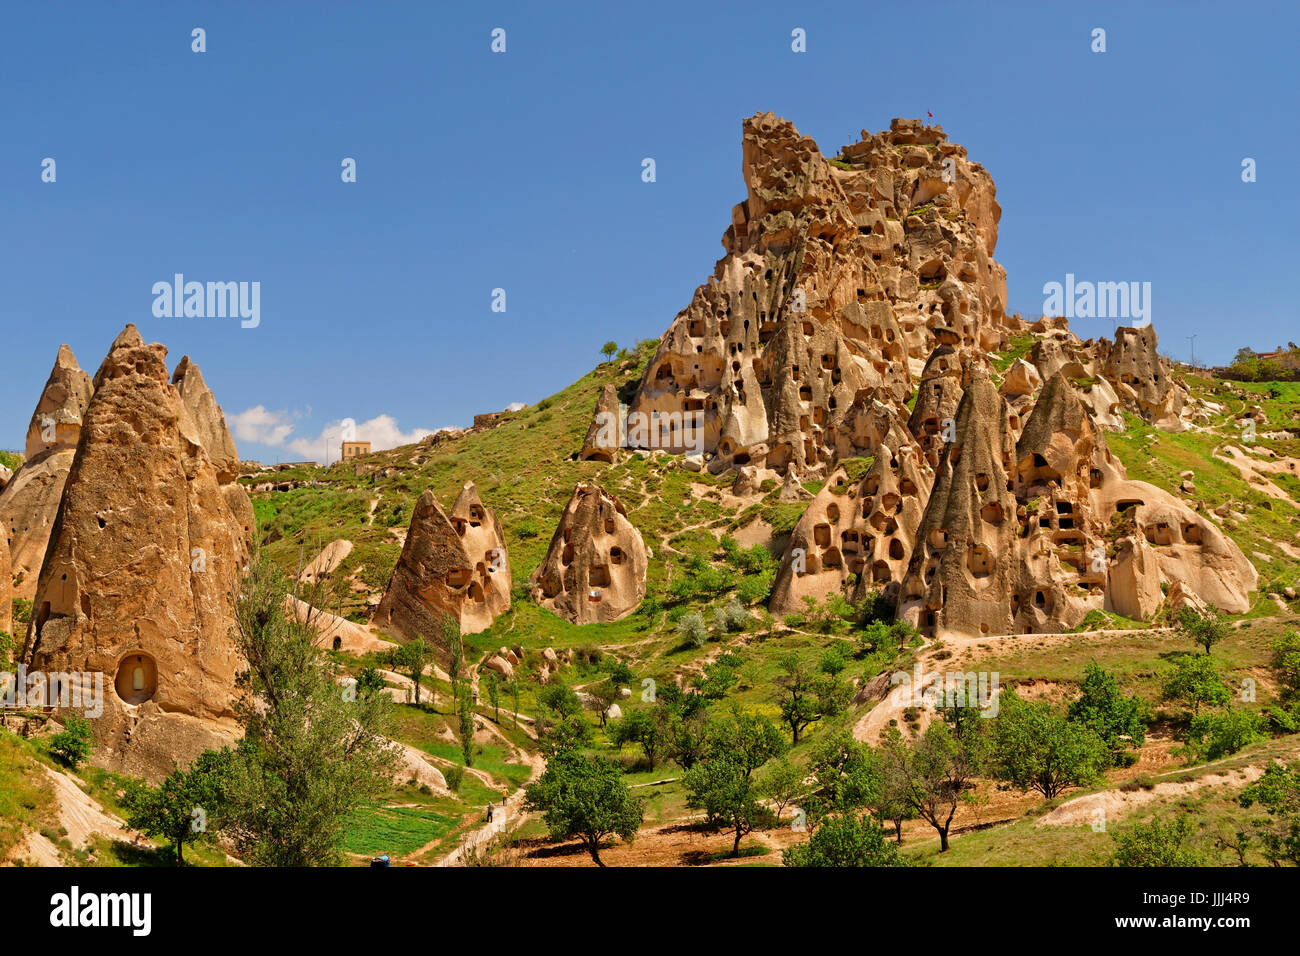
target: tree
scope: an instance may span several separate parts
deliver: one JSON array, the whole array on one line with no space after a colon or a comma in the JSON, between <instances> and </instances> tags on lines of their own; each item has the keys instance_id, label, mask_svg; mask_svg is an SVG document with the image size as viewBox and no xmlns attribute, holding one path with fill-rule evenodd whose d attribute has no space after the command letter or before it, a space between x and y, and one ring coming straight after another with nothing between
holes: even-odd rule
<instances>
[{"instance_id":1,"label":"tree","mask_svg":"<svg viewBox=\"0 0 1300 956\"><path fill-rule=\"evenodd\" d=\"M447 670L453 694L453 713L460 713L460 682L464 664L464 646L458 622L449 615L443 615L442 620L442 642L448 657L448 666Z\"/></svg>"},{"instance_id":2,"label":"tree","mask_svg":"<svg viewBox=\"0 0 1300 956\"><path fill-rule=\"evenodd\" d=\"M701 710L688 714L684 714L665 703L661 704L669 715L666 755L684 770L688 770L703 757L707 746L707 728L705 712Z\"/></svg>"},{"instance_id":3,"label":"tree","mask_svg":"<svg viewBox=\"0 0 1300 956\"><path fill-rule=\"evenodd\" d=\"M509 686L512 700L513 722L515 727L518 728L520 686L520 680L518 675L514 675L509 681Z\"/></svg>"},{"instance_id":4,"label":"tree","mask_svg":"<svg viewBox=\"0 0 1300 956\"><path fill-rule=\"evenodd\" d=\"M235 605L235 642L249 668L236 679L242 693L234 711L245 733L231 760L224 828L247 863L268 866L332 865L340 860L340 844L351 816L388 787L397 768L396 752L386 737L392 722L392 702L385 694L354 695L340 692L341 670L317 644L317 626L312 615L301 621L286 613L287 578L270 564L254 560L241 581Z\"/></svg>"},{"instance_id":5,"label":"tree","mask_svg":"<svg viewBox=\"0 0 1300 956\"><path fill-rule=\"evenodd\" d=\"M1203 855L1187 845L1195 829L1189 817L1179 815L1166 824L1155 818L1148 824L1136 823L1126 832L1114 836L1117 846L1107 865L1119 867L1182 867L1199 866L1204 863Z\"/></svg>"},{"instance_id":6,"label":"tree","mask_svg":"<svg viewBox=\"0 0 1300 956\"><path fill-rule=\"evenodd\" d=\"M1093 781L1108 764L1110 753L1105 742L1094 730L1069 720L1048 701L1025 701L1009 689L1000 695L1000 713L993 723L994 772L997 778L1009 782L1023 792L1034 790L1050 800L1069 787L1081 786Z\"/></svg>"},{"instance_id":7,"label":"tree","mask_svg":"<svg viewBox=\"0 0 1300 956\"><path fill-rule=\"evenodd\" d=\"M1279 763L1271 763L1260 778L1243 790L1238 800L1245 809L1258 804L1268 815L1254 822L1264 855L1274 867L1285 863L1300 866L1300 763L1285 767Z\"/></svg>"},{"instance_id":8,"label":"tree","mask_svg":"<svg viewBox=\"0 0 1300 956\"><path fill-rule=\"evenodd\" d=\"M1204 613L1189 605L1185 605L1179 612L1175 627L1178 632L1203 647L1206 655L1210 654L1213 645L1219 642L1227 635L1228 623L1225 617L1213 606L1207 607Z\"/></svg>"},{"instance_id":9,"label":"tree","mask_svg":"<svg viewBox=\"0 0 1300 956\"><path fill-rule=\"evenodd\" d=\"M802 730L820 719L840 713L847 704L852 692L849 686L831 674L814 674L808 664L794 652L782 658L780 663L783 673L774 679L778 689L778 703L782 718L791 731L793 744L797 746Z\"/></svg>"},{"instance_id":10,"label":"tree","mask_svg":"<svg viewBox=\"0 0 1300 956\"><path fill-rule=\"evenodd\" d=\"M1229 708L1225 710L1194 716L1188 728L1185 752L1194 758L1204 760L1215 760L1236 752L1251 743L1264 738L1264 722L1262 716L1249 710Z\"/></svg>"},{"instance_id":11,"label":"tree","mask_svg":"<svg viewBox=\"0 0 1300 956\"><path fill-rule=\"evenodd\" d=\"M1176 659L1174 669L1166 674L1160 697L1165 702L1176 701L1190 706L1194 715L1199 714L1200 705L1221 706L1230 699L1230 691L1224 683L1214 662L1208 655L1198 656L1187 652Z\"/></svg>"},{"instance_id":12,"label":"tree","mask_svg":"<svg viewBox=\"0 0 1300 956\"><path fill-rule=\"evenodd\" d=\"M1121 696L1115 676L1107 672L1094 661L1090 661L1085 668L1080 697L1070 704L1067 713L1069 720L1095 731L1107 744L1113 765L1131 761L1131 756L1125 751L1140 748L1145 738L1145 704L1137 694L1127 698Z\"/></svg>"},{"instance_id":13,"label":"tree","mask_svg":"<svg viewBox=\"0 0 1300 956\"><path fill-rule=\"evenodd\" d=\"M220 829L222 813L226 804L232 754L228 749L204 751L187 770L174 765L173 771L155 788L135 779L127 786L123 801L126 812L125 826L154 839L166 839L174 848L176 866L184 866L183 849L186 842L197 843Z\"/></svg>"},{"instance_id":14,"label":"tree","mask_svg":"<svg viewBox=\"0 0 1300 956\"><path fill-rule=\"evenodd\" d=\"M682 616L677 625L677 630L686 645L695 648L703 647L708 639L708 630L702 614L698 612L692 612Z\"/></svg>"},{"instance_id":15,"label":"tree","mask_svg":"<svg viewBox=\"0 0 1300 956\"><path fill-rule=\"evenodd\" d=\"M52 736L49 741L50 754L74 772L89 757L93 749L93 734L90 723L85 719L75 714L68 714L63 720L65 729Z\"/></svg>"},{"instance_id":16,"label":"tree","mask_svg":"<svg viewBox=\"0 0 1300 956\"><path fill-rule=\"evenodd\" d=\"M894 826L896 843L902 845L902 825L904 821L918 818L918 812L909 797L910 793L908 777L898 767L873 751L880 768L879 791L871 808L882 821L890 821Z\"/></svg>"},{"instance_id":17,"label":"tree","mask_svg":"<svg viewBox=\"0 0 1300 956\"><path fill-rule=\"evenodd\" d=\"M832 812L846 812L871 805L880 794L880 769L871 750L856 740L848 730L838 732L817 742L809 752L809 770L813 781L814 793L809 802L809 816L814 820Z\"/></svg>"},{"instance_id":18,"label":"tree","mask_svg":"<svg viewBox=\"0 0 1300 956\"><path fill-rule=\"evenodd\" d=\"M704 757L710 759L724 756L737 764L747 781L755 770L771 759L784 753L787 747L777 727L765 716L736 710L725 717L717 719L708 724L705 734Z\"/></svg>"},{"instance_id":19,"label":"tree","mask_svg":"<svg viewBox=\"0 0 1300 956\"><path fill-rule=\"evenodd\" d=\"M494 710L494 722L500 723L499 718L500 696L501 693L499 680L495 672L489 671L486 676L484 683L485 683L489 701Z\"/></svg>"},{"instance_id":20,"label":"tree","mask_svg":"<svg viewBox=\"0 0 1300 956\"><path fill-rule=\"evenodd\" d=\"M397 663L410 674L414 684L414 704L420 704L421 684L425 668L431 659L431 650L424 640L422 636L418 636L413 640L400 647L397 652Z\"/></svg>"},{"instance_id":21,"label":"tree","mask_svg":"<svg viewBox=\"0 0 1300 956\"><path fill-rule=\"evenodd\" d=\"M587 691L595 701L600 726L604 728L607 723L610 708L620 697L618 684L609 679L605 679L588 686Z\"/></svg>"},{"instance_id":22,"label":"tree","mask_svg":"<svg viewBox=\"0 0 1300 956\"><path fill-rule=\"evenodd\" d=\"M612 340L605 343L601 348L601 354L604 355L607 361L613 358L617 353L619 348L616 342Z\"/></svg>"},{"instance_id":23,"label":"tree","mask_svg":"<svg viewBox=\"0 0 1300 956\"><path fill-rule=\"evenodd\" d=\"M640 745L651 770L655 768L657 758L661 749L666 746L670 732L671 717L665 709L655 706L631 711L613 726L611 736L614 743L621 747L627 743L635 743Z\"/></svg>"},{"instance_id":24,"label":"tree","mask_svg":"<svg viewBox=\"0 0 1300 956\"><path fill-rule=\"evenodd\" d=\"M741 839L764 821L769 814L758 799L758 793L749 775L747 767L733 756L724 752L714 752L696 764L684 775L684 784L688 793L687 806L705 811L705 826L715 830L730 830L735 834L731 856L738 857Z\"/></svg>"},{"instance_id":25,"label":"tree","mask_svg":"<svg viewBox=\"0 0 1300 956\"><path fill-rule=\"evenodd\" d=\"M1290 703L1300 697L1300 633L1293 629L1289 629L1269 643L1272 654L1270 663L1275 672L1282 691L1281 695L1284 701Z\"/></svg>"},{"instance_id":26,"label":"tree","mask_svg":"<svg viewBox=\"0 0 1300 956\"><path fill-rule=\"evenodd\" d=\"M552 839L579 838L596 864L605 867L599 855L601 841L616 834L629 842L633 840L643 819L644 809L640 801L632 797L619 767L611 761L597 757L586 757L573 749L552 755L542 776L526 788L526 805L529 810L541 812Z\"/></svg>"},{"instance_id":27,"label":"tree","mask_svg":"<svg viewBox=\"0 0 1300 956\"><path fill-rule=\"evenodd\" d=\"M897 867L906 865L897 846L887 841L880 821L868 814L846 814L828 820L817 827L808 841L788 847L782 853L782 864L789 867Z\"/></svg>"},{"instance_id":28,"label":"tree","mask_svg":"<svg viewBox=\"0 0 1300 956\"><path fill-rule=\"evenodd\" d=\"M367 696L381 692L386 685L383 677L375 666L366 666L356 675L356 691L359 696Z\"/></svg>"},{"instance_id":29,"label":"tree","mask_svg":"<svg viewBox=\"0 0 1300 956\"><path fill-rule=\"evenodd\" d=\"M591 727L583 714L582 704L574 691L565 684L557 682L542 688L537 697L539 709L535 722L540 748L544 755L549 756L563 751L580 748L589 744L593 736Z\"/></svg>"},{"instance_id":30,"label":"tree","mask_svg":"<svg viewBox=\"0 0 1300 956\"><path fill-rule=\"evenodd\" d=\"M461 694L457 716L457 734L460 740L462 756L466 767L473 767L473 740L475 729L475 723L473 706L468 694Z\"/></svg>"},{"instance_id":31,"label":"tree","mask_svg":"<svg viewBox=\"0 0 1300 956\"><path fill-rule=\"evenodd\" d=\"M901 796L916 814L930 824L939 834L942 853L949 849L948 834L952 819L966 789L973 786L973 779L977 771L978 759L943 721L933 721L915 744L906 741L896 728L891 728L882 745L882 753L898 779Z\"/></svg>"},{"instance_id":32,"label":"tree","mask_svg":"<svg viewBox=\"0 0 1300 956\"><path fill-rule=\"evenodd\" d=\"M803 769L791 763L783 756L766 765L758 780L758 790L761 796L770 801L775 809L776 819L779 821L785 808L801 800L807 789L804 783L805 773Z\"/></svg>"}]
</instances>

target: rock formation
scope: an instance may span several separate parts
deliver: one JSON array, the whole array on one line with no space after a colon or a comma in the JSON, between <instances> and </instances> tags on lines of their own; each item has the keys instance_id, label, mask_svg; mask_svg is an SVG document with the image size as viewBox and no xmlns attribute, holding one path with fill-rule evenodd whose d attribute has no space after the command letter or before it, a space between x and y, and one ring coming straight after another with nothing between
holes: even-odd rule
<instances>
[{"instance_id":1,"label":"rock formation","mask_svg":"<svg viewBox=\"0 0 1300 956\"><path fill-rule=\"evenodd\" d=\"M239 523L246 548L251 551L255 544L255 518L251 502L245 489L237 483L241 470L241 463L222 411L204 380L198 366L184 355L173 374L172 382L178 389L183 400L182 432L187 438L204 449L216 470L228 506Z\"/></svg>"},{"instance_id":2,"label":"rock formation","mask_svg":"<svg viewBox=\"0 0 1300 956\"><path fill-rule=\"evenodd\" d=\"M681 435L686 420L701 420L711 472L749 464L779 474L826 475L860 427L848 415L876 400L903 414L911 377L939 342L937 329L948 330L949 341L987 349L1004 337L1005 273L992 258L1000 212L991 178L937 127L896 119L887 133L864 135L832 161L822 156L815 143L769 112L744 121L742 171L749 197L735 208L713 276L672 323L646 369L630 411L657 417L658 429L646 445L684 453ZM875 448L858 446L856 454L873 455Z\"/></svg>"},{"instance_id":3,"label":"rock formation","mask_svg":"<svg viewBox=\"0 0 1300 956\"><path fill-rule=\"evenodd\" d=\"M203 446L186 433L184 400L168 378L163 345L146 345L133 325L125 327L98 371L39 578L24 659L30 669L63 675L85 687L98 673L104 684L103 715L92 721L102 760L114 768L153 777L167 773L176 759L183 764L203 750L229 742L236 731L232 708L239 661L232 637L234 597L244 555L242 526L227 504L218 472Z\"/></svg>"},{"instance_id":4,"label":"rock formation","mask_svg":"<svg viewBox=\"0 0 1300 956\"><path fill-rule=\"evenodd\" d=\"M12 635L12 587L11 564L9 549L6 537L0 533L0 633Z\"/></svg>"},{"instance_id":5,"label":"rock formation","mask_svg":"<svg viewBox=\"0 0 1300 956\"><path fill-rule=\"evenodd\" d=\"M336 539L328 544L298 575L299 581L306 584L316 584L328 578L333 571L350 555L354 548L353 542L345 539Z\"/></svg>"},{"instance_id":6,"label":"rock formation","mask_svg":"<svg viewBox=\"0 0 1300 956\"><path fill-rule=\"evenodd\" d=\"M561 518L544 560L532 577L532 599L570 622L579 624L617 620L634 611L645 595L648 555L640 534L628 519L626 510L619 500L595 484L580 484L576 488Z\"/></svg>"},{"instance_id":7,"label":"rock formation","mask_svg":"<svg viewBox=\"0 0 1300 956\"><path fill-rule=\"evenodd\" d=\"M776 577L769 606L774 615L806 611L805 596L820 601L833 592L845 593L852 600L862 600L871 589L882 588L895 595L915 545L915 535L932 488L933 474L919 446L897 432L884 444L859 482L851 482L843 467L835 471L796 525Z\"/></svg>"},{"instance_id":8,"label":"rock formation","mask_svg":"<svg viewBox=\"0 0 1300 956\"><path fill-rule=\"evenodd\" d=\"M1140 328L1118 327L1113 345L1104 339L1099 344L1099 352L1104 352L1104 372L1123 401L1150 423L1166 429L1179 430L1183 427L1180 416L1187 399L1187 391L1173 379L1170 363L1156 352L1156 333L1150 324Z\"/></svg>"},{"instance_id":9,"label":"rock formation","mask_svg":"<svg viewBox=\"0 0 1300 956\"><path fill-rule=\"evenodd\" d=\"M91 398L93 387L90 377L80 369L70 348L63 344L33 414L27 434L25 461L0 492L0 524L9 547L15 597L30 599L34 598L41 564L44 559L66 479L74 457L85 412Z\"/></svg>"},{"instance_id":10,"label":"rock formation","mask_svg":"<svg viewBox=\"0 0 1300 956\"><path fill-rule=\"evenodd\" d=\"M450 616L458 623L463 634L483 631L510 606L511 574L503 534L495 515L484 506L472 483L465 485L450 512L445 513L431 490L424 490L416 504L403 548L375 617L375 623L406 642L420 636L434 644L440 640L443 616Z\"/></svg>"},{"instance_id":11,"label":"rock formation","mask_svg":"<svg viewBox=\"0 0 1300 956\"><path fill-rule=\"evenodd\" d=\"M622 420L620 418L620 405L616 388L612 383L605 386L599 399L582 449L579 455L579 460L593 460L612 463L618 451L623 445L625 438Z\"/></svg>"},{"instance_id":12,"label":"rock formation","mask_svg":"<svg viewBox=\"0 0 1300 956\"><path fill-rule=\"evenodd\" d=\"M1246 611L1257 574L1238 548L1209 521L1155 486L1128 479L1063 368L1045 384L1015 446L1003 403L982 374L964 392L957 416L954 440L946 448L902 589L898 614L933 636L1055 632L1076 626L1089 610L1103 608L1133 619L1148 620L1163 603L1162 583L1174 583L1225 610Z\"/></svg>"},{"instance_id":13,"label":"rock formation","mask_svg":"<svg viewBox=\"0 0 1300 956\"><path fill-rule=\"evenodd\" d=\"M1010 489L1014 451L1005 404L984 372L964 390L955 417L952 442L945 442L934 487L917 532L917 545L910 558L900 594L899 616L916 624L928 635L954 631L967 634L1012 633L1012 596L1018 589L1020 573L1015 558L1016 500Z\"/></svg>"}]
</instances>

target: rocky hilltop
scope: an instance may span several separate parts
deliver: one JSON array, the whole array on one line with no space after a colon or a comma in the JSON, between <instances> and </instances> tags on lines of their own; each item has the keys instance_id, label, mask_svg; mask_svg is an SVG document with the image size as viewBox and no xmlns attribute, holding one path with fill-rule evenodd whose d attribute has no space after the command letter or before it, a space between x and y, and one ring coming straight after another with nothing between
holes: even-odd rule
<instances>
[{"instance_id":1,"label":"rocky hilltop","mask_svg":"<svg viewBox=\"0 0 1300 956\"><path fill-rule=\"evenodd\" d=\"M627 423L609 427L617 395L607 385L578 458L610 463L622 448L687 454L686 467L735 476L736 495L770 481L821 480L824 486L787 541L770 602L773 613L793 613L836 592L857 599L881 587L905 617L931 636L1068 630L1094 608L1148 620L1171 584L1229 611L1245 611L1258 574L1239 548L1206 517L1152 485L1131 481L1104 441L1105 429L1122 429L1126 411L1165 430L1185 429L1188 395L1158 351L1154 329L1120 327L1114 340L1078 340L1062 316L1027 322L1005 311L1005 272L993 258L1000 214L993 178L938 127L901 119L828 157L790 123L767 113L744 120L742 168L748 198L734 208L714 272L665 332L635 391ZM1013 337L1031 337L1032 348L1001 371L992 364ZM851 482L843 465L869 459L866 474Z\"/></svg>"}]
</instances>

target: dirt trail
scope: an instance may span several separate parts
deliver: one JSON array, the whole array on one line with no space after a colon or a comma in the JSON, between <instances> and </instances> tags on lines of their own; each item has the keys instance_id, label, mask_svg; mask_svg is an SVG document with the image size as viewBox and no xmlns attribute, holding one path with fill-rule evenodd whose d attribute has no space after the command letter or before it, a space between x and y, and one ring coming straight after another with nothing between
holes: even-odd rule
<instances>
[{"instance_id":1,"label":"dirt trail","mask_svg":"<svg viewBox=\"0 0 1300 956\"><path fill-rule=\"evenodd\" d=\"M494 806L491 810L491 819L481 827L465 835L456 849L435 864L439 867L448 867L461 865L468 851L483 846L497 836L521 823L527 813L524 807L526 787L520 787L504 801L503 805ZM533 770L527 782L531 783L538 779L545 770L546 760L539 754L529 754L519 751Z\"/></svg>"},{"instance_id":2,"label":"dirt trail","mask_svg":"<svg viewBox=\"0 0 1300 956\"><path fill-rule=\"evenodd\" d=\"M1052 810L1037 821L1037 826L1067 826L1088 824L1096 820L1100 811L1103 820L1114 820L1147 803L1166 797L1180 797L1204 788L1229 785L1243 787L1256 780L1264 773L1260 767L1250 766L1241 769L1200 776L1192 781L1158 783L1149 790L1143 789L1128 791L1114 789L1088 794L1069 800Z\"/></svg>"},{"instance_id":3,"label":"dirt trail","mask_svg":"<svg viewBox=\"0 0 1300 956\"><path fill-rule=\"evenodd\" d=\"M133 842L137 845L154 848L155 844L134 831L125 829L121 819L109 813L96 801L82 790L73 777L47 767L41 767L51 782L56 806L56 827L66 831L66 838L74 849L84 849L96 837ZM10 855L11 859L23 859L38 866L65 866L58 847L40 832L29 832Z\"/></svg>"}]
</instances>

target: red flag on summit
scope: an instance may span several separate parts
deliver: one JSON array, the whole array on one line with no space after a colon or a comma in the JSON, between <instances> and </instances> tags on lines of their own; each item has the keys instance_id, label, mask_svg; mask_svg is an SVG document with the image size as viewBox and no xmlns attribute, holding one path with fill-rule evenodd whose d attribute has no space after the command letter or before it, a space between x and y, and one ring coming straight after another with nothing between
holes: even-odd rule
<instances>
[{"instance_id":1,"label":"red flag on summit","mask_svg":"<svg viewBox=\"0 0 1300 956\"><path fill-rule=\"evenodd\" d=\"M932 112L928 111L927 112L927 117L932 118L933 116Z\"/></svg>"}]
</instances>

